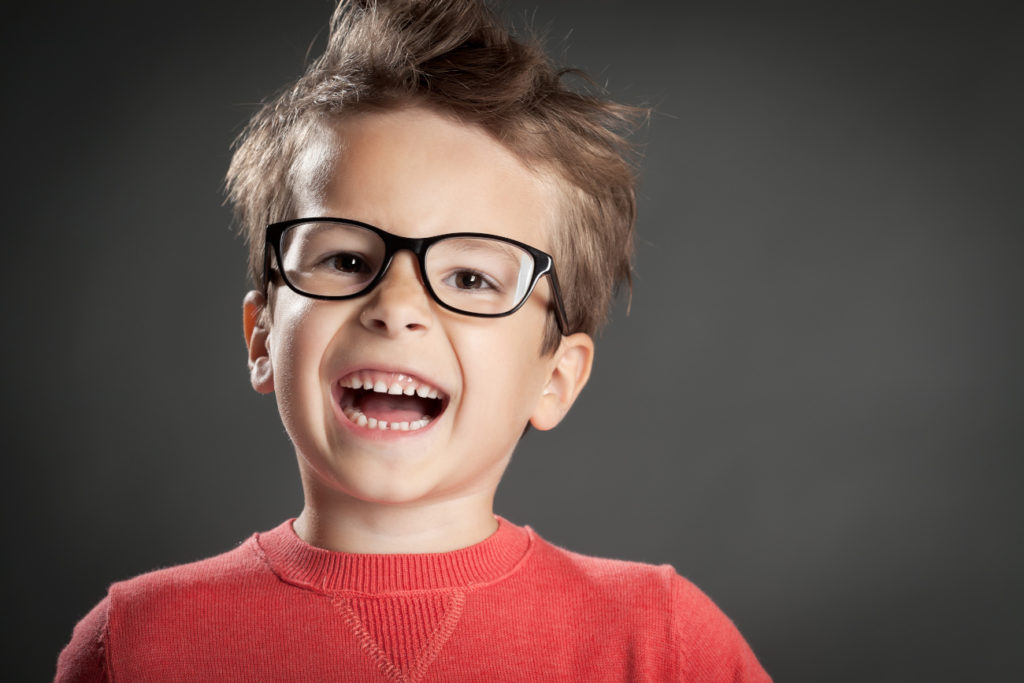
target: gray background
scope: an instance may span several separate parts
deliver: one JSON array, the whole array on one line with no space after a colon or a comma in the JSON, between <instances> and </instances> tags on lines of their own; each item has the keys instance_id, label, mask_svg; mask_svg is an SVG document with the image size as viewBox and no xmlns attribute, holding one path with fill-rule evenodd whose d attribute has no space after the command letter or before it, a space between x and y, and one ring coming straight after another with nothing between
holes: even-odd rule
<instances>
[{"instance_id":1,"label":"gray background","mask_svg":"<svg viewBox=\"0 0 1024 683\"><path fill-rule=\"evenodd\" d=\"M653 104L658 110L645 134L636 285L629 317L621 300L599 345L595 376L568 420L553 433L527 436L499 492L497 512L577 551L673 565L711 595L739 626L768 670L780 681L1008 680L1022 667L1022 353L1022 19L1018 3L589 2L509 3L517 21L534 13L559 61L587 69L622 101ZM62 4L8 7L3 27L3 381L5 668L15 678L47 679L72 627L116 579L219 552L299 511L301 500L293 454L270 400L248 387L239 311L246 284L243 243L231 233L220 189L231 142L257 103L300 73L311 42L318 49L332 4L328 0Z\"/></svg>"}]
</instances>

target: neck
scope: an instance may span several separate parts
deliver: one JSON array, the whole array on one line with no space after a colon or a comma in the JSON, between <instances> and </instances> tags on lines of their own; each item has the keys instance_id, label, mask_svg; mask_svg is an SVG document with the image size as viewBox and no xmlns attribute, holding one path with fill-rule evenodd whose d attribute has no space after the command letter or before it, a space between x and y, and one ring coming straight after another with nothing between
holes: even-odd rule
<instances>
[{"instance_id":1,"label":"neck","mask_svg":"<svg viewBox=\"0 0 1024 683\"><path fill-rule=\"evenodd\" d=\"M493 496L476 496L419 504L381 504L341 497L323 500L307 492L306 503L301 514L293 523L294 532L308 544L329 550L366 554L414 554L448 552L479 543L496 531L498 524L493 514Z\"/></svg>"}]
</instances>

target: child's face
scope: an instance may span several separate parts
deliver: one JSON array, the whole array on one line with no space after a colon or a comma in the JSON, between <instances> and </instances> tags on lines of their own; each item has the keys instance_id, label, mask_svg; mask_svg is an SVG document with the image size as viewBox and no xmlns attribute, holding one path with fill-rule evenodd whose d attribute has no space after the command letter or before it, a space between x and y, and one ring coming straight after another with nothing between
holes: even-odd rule
<instances>
[{"instance_id":1,"label":"child's face","mask_svg":"<svg viewBox=\"0 0 1024 683\"><path fill-rule=\"evenodd\" d=\"M410 252L399 252L382 282L364 297L332 302L307 298L283 286L276 288L269 330L257 326L247 331L253 385L260 391L275 391L283 422L296 447L308 498L341 495L371 502L392 503L491 497L526 423L549 429L566 413L589 374L593 346L586 335L571 335L552 356L540 355L551 293L544 278L524 306L511 316L489 319L466 316L440 308L425 290L416 260ZM338 154L322 192L299 193L298 215L340 217L363 221L404 237L421 237L450 232L482 232L509 237L549 252L556 207L554 190L484 132L418 107L349 117L336 127ZM403 395L392 397L352 387L381 381L404 390L437 391L438 400ZM410 423L410 429L377 429L359 415ZM263 298L251 292L246 302L249 319Z\"/></svg>"}]
</instances>

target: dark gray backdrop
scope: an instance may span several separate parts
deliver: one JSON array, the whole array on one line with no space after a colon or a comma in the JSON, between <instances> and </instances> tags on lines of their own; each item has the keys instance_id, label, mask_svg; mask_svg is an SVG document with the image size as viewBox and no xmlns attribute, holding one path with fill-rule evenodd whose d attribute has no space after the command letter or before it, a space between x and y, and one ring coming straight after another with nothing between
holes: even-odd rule
<instances>
[{"instance_id":1,"label":"dark gray backdrop","mask_svg":"<svg viewBox=\"0 0 1024 683\"><path fill-rule=\"evenodd\" d=\"M570 418L553 433L528 436L499 491L498 512L580 552L674 565L711 595L737 623L769 671L780 681L1004 680L1021 669L1022 371L1022 20L1015 3L749 3L580 0L508 5L516 20L534 12L560 61L587 69L619 99L657 107L645 141L635 293L628 319L621 300L599 345L595 375ZM321 45L331 1L210 3L61 3L7 8L4 25L3 382L5 667L16 678L46 679L74 624L116 579L218 552L300 510L295 460L271 400L249 389L239 317L245 280L243 244L231 232L220 190L232 140L258 101L300 73L310 44Z\"/></svg>"}]
</instances>

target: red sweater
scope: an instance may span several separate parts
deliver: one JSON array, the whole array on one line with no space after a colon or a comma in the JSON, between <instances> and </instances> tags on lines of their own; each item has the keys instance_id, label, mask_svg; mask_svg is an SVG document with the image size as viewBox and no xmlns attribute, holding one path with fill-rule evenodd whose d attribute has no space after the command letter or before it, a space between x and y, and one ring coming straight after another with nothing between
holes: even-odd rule
<instances>
[{"instance_id":1,"label":"red sweater","mask_svg":"<svg viewBox=\"0 0 1024 683\"><path fill-rule=\"evenodd\" d=\"M195 563L156 571L111 586L108 595L79 623L58 662L58 681L235 681L765 681L770 680L733 624L703 593L668 567L586 557L550 545L528 528L519 527L499 518L499 530L479 544L449 553L410 555L363 555L333 552L310 546L296 536L289 521L268 532L255 535L230 552Z\"/></svg>"}]
</instances>

